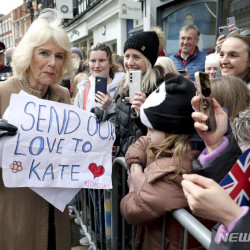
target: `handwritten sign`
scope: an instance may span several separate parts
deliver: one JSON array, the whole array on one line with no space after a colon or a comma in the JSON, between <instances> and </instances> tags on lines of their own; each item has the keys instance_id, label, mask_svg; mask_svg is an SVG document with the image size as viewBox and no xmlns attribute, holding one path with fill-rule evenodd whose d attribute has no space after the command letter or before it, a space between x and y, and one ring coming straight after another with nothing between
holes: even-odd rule
<instances>
[{"instance_id":1,"label":"handwritten sign","mask_svg":"<svg viewBox=\"0 0 250 250\"><path fill-rule=\"evenodd\" d=\"M11 95L8 117L8 121L18 127L18 132L16 136L8 138L4 144L2 165L3 169L3 178L5 186L10 187L56 187L106 189L112 189L111 175L112 167L112 148L115 137L115 129L113 124L109 122L105 122L97 123L96 119L94 114L74 106L50 101L37 98L24 92Z\"/></svg>"}]
</instances>

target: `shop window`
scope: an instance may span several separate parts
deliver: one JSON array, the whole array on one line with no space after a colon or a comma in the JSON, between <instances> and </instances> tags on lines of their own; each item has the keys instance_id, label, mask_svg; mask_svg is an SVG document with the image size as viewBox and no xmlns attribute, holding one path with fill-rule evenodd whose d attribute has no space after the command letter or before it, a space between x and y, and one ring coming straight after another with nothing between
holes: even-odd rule
<instances>
[{"instance_id":1,"label":"shop window","mask_svg":"<svg viewBox=\"0 0 250 250\"><path fill-rule=\"evenodd\" d=\"M205 2L203 3L193 4L180 8L173 12L168 14L167 9L165 12L165 18L163 18L163 29L165 33L166 37L166 44L165 48L168 55L169 56L175 53L179 50L179 31L181 27L187 25L192 24L196 25L199 29L201 34L200 35L200 40L198 46L201 51L206 51L211 49L215 47L216 39L216 2Z\"/></svg>"}]
</instances>

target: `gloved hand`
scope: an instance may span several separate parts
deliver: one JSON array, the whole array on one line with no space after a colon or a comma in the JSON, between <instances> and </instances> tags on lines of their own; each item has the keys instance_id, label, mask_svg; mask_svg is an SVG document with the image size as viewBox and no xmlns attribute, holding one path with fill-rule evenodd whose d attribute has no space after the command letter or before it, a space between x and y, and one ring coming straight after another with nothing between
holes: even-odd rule
<instances>
[{"instance_id":1,"label":"gloved hand","mask_svg":"<svg viewBox=\"0 0 250 250\"><path fill-rule=\"evenodd\" d=\"M8 123L7 120L3 119L0 119L0 137L4 135L8 135L12 136L16 134L17 130L17 127Z\"/></svg>"},{"instance_id":2,"label":"gloved hand","mask_svg":"<svg viewBox=\"0 0 250 250\"><path fill-rule=\"evenodd\" d=\"M104 112L105 111L101 109L98 107L93 107L90 111L96 115L97 122L100 123L102 120Z\"/></svg>"}]
</instances>

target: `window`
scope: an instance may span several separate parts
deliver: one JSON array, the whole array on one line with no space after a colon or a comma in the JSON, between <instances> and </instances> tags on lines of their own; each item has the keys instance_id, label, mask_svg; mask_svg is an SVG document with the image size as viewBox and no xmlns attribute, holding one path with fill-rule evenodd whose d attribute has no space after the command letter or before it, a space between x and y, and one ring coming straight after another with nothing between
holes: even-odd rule
<instances>
[{"instance_id":1,"label":"window","mask_svg":"<svg viewBox=\"0 0 250 250\"><path fill-rule=\"evenodd\" d=\"M204 3L192 4L185 7L180 8L175 11L171 13L168 12L168 8L166 8L165 13L163 11L163 29L165 33L166 37L166 46L165 46L168 56L169 56L175 53L179 50L179 31L182 26L190 24L195 24L199 29L201 33L200 35L199 48L202 51L206 51L210 49L215 47L216 39L216 2L202 2Z\"/></svg>"},{"instance_id":2,"label":"window","mask_svg":"<svg viewBox=\"0 0 250 250\"><path fill-rule=\"evenodd\" d=\"M21 38L23 34L22 27L22 22L19 22L19 34Z\"/></svg>"},{"instance_id":3,"label":"window","mask_svg":"<svg viewBox=\"0 0 250 250\"><path fill-rule=\"evenodd\" d=\"M28 28L28 22L26 18L24 21L24 28L25 34L27 32Z\"/></svg>"}]
</instances>

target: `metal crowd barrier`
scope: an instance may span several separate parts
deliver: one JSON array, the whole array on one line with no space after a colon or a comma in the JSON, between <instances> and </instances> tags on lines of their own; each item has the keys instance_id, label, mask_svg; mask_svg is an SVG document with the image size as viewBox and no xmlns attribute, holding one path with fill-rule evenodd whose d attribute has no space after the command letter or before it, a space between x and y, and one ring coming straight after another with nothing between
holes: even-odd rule
<instances>
[{"instance_id":1,"label":"metal crowd barrier","mask_svg":"<svg viewBox=\"0 0 250 250\"><path fill-rule=\"evenodd\" d=\"M136 230L136 228L126 223L120 212L120 201L122 197L126 195L128 191L127 182L127 167L123 157L118 157L113 161L112 170L112 178L113 190L104 190L82 189L75 198L74 210L83 232L88 242L88 250L94 250L98 249L105 250L117 250L134 249L134 241ZM184 209L179 209L172 212L172 216L185 228L184 239L184 245L183 250L187 249L187 231L191 234L208 250L211 240L211 232L205 227L194 217L190 213ZM165 224L163 222L161 250L164 250L165 238ZM163 217L164 222L165 222L165 217Z\"/></svg>"}]
</instances>

